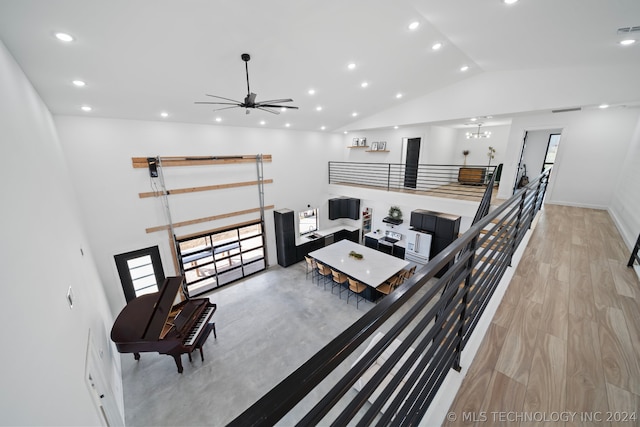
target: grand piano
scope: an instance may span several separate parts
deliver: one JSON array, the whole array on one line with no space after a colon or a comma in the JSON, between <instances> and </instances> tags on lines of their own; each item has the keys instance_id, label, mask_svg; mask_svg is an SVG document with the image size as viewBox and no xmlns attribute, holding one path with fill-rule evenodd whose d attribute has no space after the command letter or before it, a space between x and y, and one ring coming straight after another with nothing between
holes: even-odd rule
<instances>
[{"instance_id":1,"label":"grand piano","mask_svg":"<svg viewBox=\"0 0 640 427\"><path fill-rule=\"evenodd\" d=\"M170 355L174 358L179 373L184 372L180 356L185 353L190 355L193 350L199 347L202 352L202 346L213 328L215 334L215 325L209 322L217 306L205 298L184 300L177 303L178 293L182 287L184 276L166 278L159 292L143 295L132 300L126 305L116 319L111 331L111 338L120 353L134 353L135 360L140 360L140 352L154 352Z\"/></svg>"}]
</instances>

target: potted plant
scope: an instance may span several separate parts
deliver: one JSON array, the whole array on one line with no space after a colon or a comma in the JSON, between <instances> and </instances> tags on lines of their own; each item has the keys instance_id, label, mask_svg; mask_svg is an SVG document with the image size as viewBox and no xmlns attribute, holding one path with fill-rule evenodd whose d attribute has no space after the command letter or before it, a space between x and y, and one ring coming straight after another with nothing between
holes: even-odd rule
<instances>
[{"instance_id":1,"label":"potted plant","mask_svg":"<svg viewBox=\"0 0 640 427\"><path fill-rule=\"evenodd\" d=\"M488 147L489 150L487 154L489 158L489 167L491 164L491 160L495 158L495 154L496 150L491 146Z\"/></svg>"},{"instance_id":2,"label":"potted plant","mask_svg":"<svg viewBox=\"0 0 640 427\"><path fill-rule=\"evenodd\" d=\"M470 151L468 150L463 150L462 155L463 153L464 159L464 166L466 166L467 161L467 157L470 153Z\"/></svg>"}]
</instances>

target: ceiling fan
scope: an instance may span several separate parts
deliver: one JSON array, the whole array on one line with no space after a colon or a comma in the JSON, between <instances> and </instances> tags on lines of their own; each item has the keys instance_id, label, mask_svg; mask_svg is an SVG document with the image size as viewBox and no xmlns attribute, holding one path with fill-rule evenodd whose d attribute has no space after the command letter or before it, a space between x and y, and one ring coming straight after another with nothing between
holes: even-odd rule
<instances>
[{"instance_id":1,"label":"ceiling fan","mask_svg":"<svg viewBox=\"0 0 640 427\"><path fill-rule=\"evenodd\" d=\"M298 109L298 107L293 106L279 105L277 104L294 101L291 99L278 99L259 102L255 102L256 94L251 92L249 84L248 63L250 59L250 55L246 53L242 53L241 58L245 63L245 65L247 84L247 95L242 102L219 96L206 94L204 95L232 102L210 102L204 101L194 102L197 104L230 105L227 107L218 108L212 111L217 111L234 108L246 108L246 114L250 114L250 109L259 109L274 114L279 114L279 111L273 109Z\"/></svg>"}]
</instances>

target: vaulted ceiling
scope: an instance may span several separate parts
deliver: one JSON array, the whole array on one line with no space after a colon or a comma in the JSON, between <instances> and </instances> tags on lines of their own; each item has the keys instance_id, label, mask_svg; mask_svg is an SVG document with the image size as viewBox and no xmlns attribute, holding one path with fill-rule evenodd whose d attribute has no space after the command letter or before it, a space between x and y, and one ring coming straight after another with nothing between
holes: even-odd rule
<instances>
[{"instance_id":1,"label":"vaulted ceiling","mask_svg":"<svg viewBox=\"0 0 640 427\"><path fill-rule=\"evenodd\" d=\"M640 0L521 0L509 6L500 0L322 0L252 0L234 1L212 0L106 0L0 0L0 38L24 71L53 114L258 127L332 131L411 100L486 73L557 68L640 65L640 44L620 46L618 28L640 26ZM193 104L197 101L213 101L205 93L242 101L247 91L242 53L250 53L249 72L251 91L257 93L257 101L292 97L299 110L289 110L278 114L241 108L213 111L217 106ZM75 40L64 43L55 38L57 32L69 33ZM74 86L74 79L86 82L83 87ZM81 111L82 106L92 107L90 112ZM414 22L420 24L414 30L408 27Z\"/></svg>"}]
</instances>

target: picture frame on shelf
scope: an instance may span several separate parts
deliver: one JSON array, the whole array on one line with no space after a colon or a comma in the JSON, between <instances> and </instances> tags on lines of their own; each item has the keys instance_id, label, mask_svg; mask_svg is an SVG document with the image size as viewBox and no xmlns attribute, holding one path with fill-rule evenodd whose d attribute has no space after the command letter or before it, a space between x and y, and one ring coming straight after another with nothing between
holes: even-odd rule
<instances>
[{"instance_id":1,"label":"picture frame on shelf","mask_svg":"<svg viewBox=\"0 0 640 427\"><path fill-rule=\"evenodd\" d=\"M352 142L352 146L359 146L360 144L360 139L358 138L353 138Z\"/></svg>"},{"instance_id":2,"label":"picture frame on shelf","mask_svg":"<svg viewBox=\"0 0 640 427\"><path fill-rule=\"evenodd\" d=\"M386 150L386 141L380 141L379 143L378 141L378 145L377 149L382 151Z\"/></svg>"},{"instance_id":3,"label":"picture frame on shelf","mask_svg":"<svg viewBox=\"0 0 640 427\"><path fill-rule=\"evenodd\" d=\"M367 143L366 137L362 138L361 137L359 141L361 146L366 146L366 141Z\"/></svg>"},{"instance_id":4,"label":"picture frame on shelf","mask_svg":"<svg viewBox=\"0 0 640 427\"><path fill-rule=\"evenodd\" d=\"M371 151L377 151L378 149L378 142L372 142L371 147Z\"/></svg>"}]
</instances>

